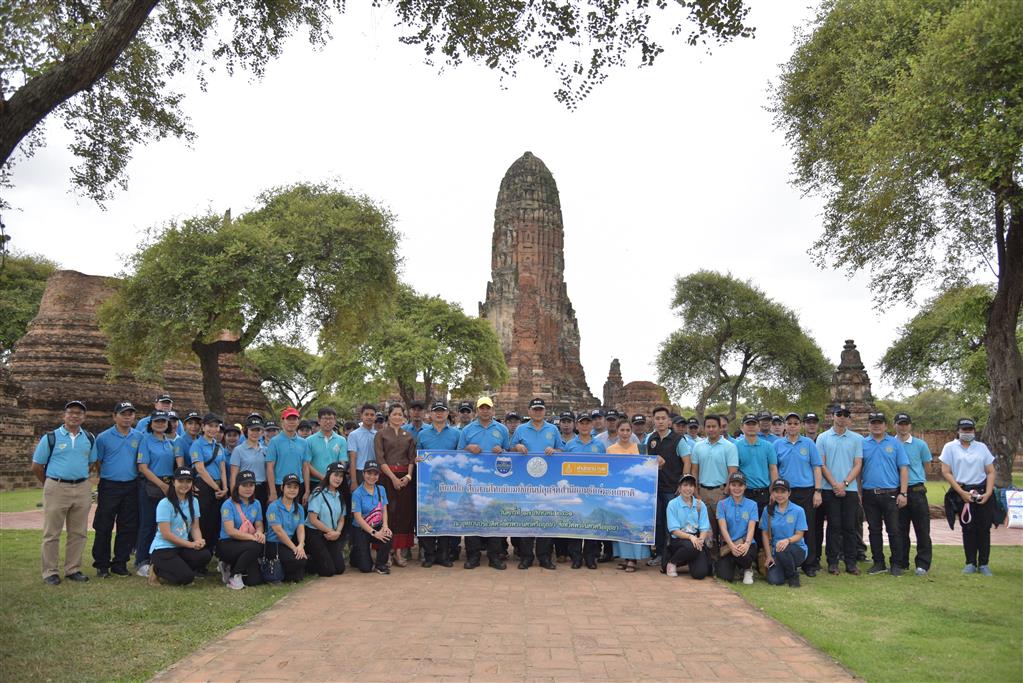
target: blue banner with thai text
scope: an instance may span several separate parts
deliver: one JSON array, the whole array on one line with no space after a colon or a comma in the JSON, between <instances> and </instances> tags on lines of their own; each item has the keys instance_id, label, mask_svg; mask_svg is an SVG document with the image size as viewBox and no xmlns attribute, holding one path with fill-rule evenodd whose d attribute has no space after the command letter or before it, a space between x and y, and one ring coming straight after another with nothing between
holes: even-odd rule
<instances>
[{"instance_id":1,"label":"blue banner with thai text","mask_svg":"<svg viewBox=\"0 0 1023 683\"><path fill-rule=\"evenodd\" d=\"M654 543L656 510L657 460L656 456L560 453L551 454L483 453L476 455L462 451L421 451L418 456L417 485L417 533L422 536L498 536L585 538L647 544Z\"/></svg>"}]
</instances>

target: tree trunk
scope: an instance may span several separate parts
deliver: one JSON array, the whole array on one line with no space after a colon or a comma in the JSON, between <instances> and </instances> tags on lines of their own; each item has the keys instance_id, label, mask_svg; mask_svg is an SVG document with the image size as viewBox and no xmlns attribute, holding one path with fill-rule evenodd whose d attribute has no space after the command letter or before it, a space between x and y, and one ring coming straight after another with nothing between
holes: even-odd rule
<instances>
[{"instance_id":1,"label":"tree trunk","mask_svg":"<svg viewBox=\"0 0 1023 683\"><path fill-rule=\"evenodd\" d=\"M22 139L58 106L76 94L90 87L106 74L136 35L159 0L116 0L110 4L107 18L82 47L43 73L30 79L13 93L5 103L0 97L0 166L7 162Z\"/></svg>"},{"instance_id":2,"label":"tree trunk","mask_svg":"<svg viewBox=\"0 0 1023 683\"><path fill-rule=\"evenodd\" d=\"M752 360L750 352L746 350L742 363L740 372L730 386L730 403L728 419L731 424L736 418L737 396L749 370Z\"/></svg>"},{"instance_id":3,"label":"tree trunk","mask_svg":"<svg viewBox=\"0 0 1023 683\"><path fill-rule=\"evenodd\" d=\"M204 398L209 410L224 419L226 415L226 404L221 383L219 361L219 352L214 344L204 344L193 342L192 347L199 359L202 374Z\"/></svg>"},{"instance_id":4,"label":"tree trunk","mask_svg":"<svg viewBox=\"0 0 1023 683\"><path fill-rule=\"evenodd\" d=\"M698 419L702 425L703 422L706 406L710 399L726 381L719 376L701 392L695 407L697 421Z\"/></svg>"},{"instance_id":5,"label":"tree trunk","mask_svg":"<svg viewBox=\"0 0 1023 683\"><path fill-rule=\"evenodd\" d=\"M984 431L984 439L995 456L996 485L1002 487L1010 485L1013 462L1017 453L1023 450L1023 360L1020 356L1016 331L1023 302L1023 198L1016 186L1015 191L1005 197L1009 214L1008 230L1004 231L1003 204L999 201L996 212L996 234L999 276L997 289L988 314L985 338L987 353L987 371L991 394L988 421Z\"/></svg>"}]
</instances>

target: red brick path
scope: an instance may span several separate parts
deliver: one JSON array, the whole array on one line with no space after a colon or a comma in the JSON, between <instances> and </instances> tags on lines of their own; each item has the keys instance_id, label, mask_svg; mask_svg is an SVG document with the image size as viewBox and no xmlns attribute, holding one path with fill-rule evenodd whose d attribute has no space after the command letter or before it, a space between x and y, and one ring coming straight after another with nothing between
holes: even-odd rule
<instances>
[{"instance_id":1,"label":"red brick path","mask_svg":"<svg viewBox=\"0 0 1023 683\"><path fill-rule=\"evenodd\" d=\"M479 681L776 680L852 680L850 674L798 636L745 603L739 596L710 579L698 582L684 576L672 580L647 567L630 576L606 564L595 571L559 565L556 571L510 569L500 572L484 567L469 571L455 567L394 569L391 576L352 574L313 581L268 610L155 677L156 681L350 680L365 683L376 681ZM741 640L728 639L728 633L743 633Z\"/></svg>"}]
</instances>

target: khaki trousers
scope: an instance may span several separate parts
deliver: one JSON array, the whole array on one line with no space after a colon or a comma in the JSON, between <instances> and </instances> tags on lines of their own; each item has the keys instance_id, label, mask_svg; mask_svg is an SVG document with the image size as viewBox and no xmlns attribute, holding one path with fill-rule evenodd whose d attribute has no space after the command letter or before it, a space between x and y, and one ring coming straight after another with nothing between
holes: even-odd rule
<instances>
[{"instance_id":1,"label":"khaki trousers","mask_svg":"<svg viewBox=\"0 0 1023 683\"><path fill-rule=\"evenodd\" d=\"M66 525L67 531L64 571L65 576L80 571L82 558L87 538L88 516L91 505L91 485L88 479L76 484L61 483L47 478L43 487L44 526L41 549L43 578L53 575L59 575L59 549L61 533Z\"/></svg>"},{"instance_id":2,"label":"khaki trousers","mask_svg":"<svg viewBox=\"0 0 1023 683\"><path fill-rule=\"evenodd\" d=\"M717 521L716 511L718 502L728 496L724 486L713 489L700 488L700 498L707 506L707 510L709 521L711 528L711 538L716 540L710 551L710 558L715 560L719 557L720 545L718 541L720 534Z\"/></svg>"}]
</instances>

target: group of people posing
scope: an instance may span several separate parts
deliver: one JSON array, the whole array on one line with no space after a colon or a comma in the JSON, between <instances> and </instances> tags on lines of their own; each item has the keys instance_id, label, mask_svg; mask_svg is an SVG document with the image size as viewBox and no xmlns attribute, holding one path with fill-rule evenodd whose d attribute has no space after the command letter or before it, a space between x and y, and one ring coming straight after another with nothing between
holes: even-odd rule
<instances>
[{"instance_id":1,"label":"group of people posing","mask_svg":"<svg viewBox=\"0 0 1023 683\"><path fill-rule=\"evenodd\" d=\"M152 581L184 585L205 574L214 556L224 584L236 590L268 580L300 581L308 571L327 577L346 571L345 545L351 546L348 562L363 572L390 573L391 567L407 567L416 540L415 468L418 451L620 454L656 455L658 464L656 535L653 546L595 540L519 537L511 540L521 570L535 563L551 571L562 556L576 569L616 559L621 570L633 573L643 562L674 578L683 566L694 580L710 576L752 583L757 567L772 584L799 585L799 572L812 577L821 569L822 546L829 574L857 573L862 513L867 520L873 564L867 573L900 575L910 567L909 526L916 535L915 574L927 574L931 560L925 469L932 456L923 441L913 436L910 416L897 413L893 436L883 413L871 413L866 437L850 430L850 411L838 405L831 428L819 434L816 414L747 414L738 435L729 435L725 418L710 414L701 422L674 415L664 406L653 409L649 433L645 415L623 416L613 409L561 414L549 422L543 398L531 400L526 420L511 412L498 421L491 398L460 404L455 419L444 402L389 405L383 413L367 403L359 412L359 423L339 426L335 409L323 407L309 423L292 407L280 413L280 427L253 413L240 425L224 424L215 413L176 415L170 396L161 395L151 413L135 424L137 411L129 401L114 406L112 426L95 437L81 428L87 411L82 401L67 402L63 425L39 439L32 466L44 488L42 575L47 584L60 584L59 539L65 525L68 533L63 578L88 581L81 568L91 496L90 467L99 475L92 562L99 577L126 576L133 552L136 572ZM993 457L985 445L975 440L975 423L965 418L957 423L958 439L945 445L939 460L950 487L946 503L960 515L967 572L989 575L990 527L996 516ZM466 536L464 568L478 568L485 550L490 567L503 571L510 556L508 539ZM419 536L421 565L450 567L460 556L463 539L453 537ZM891 557L884 557L883 532L887 532Z\"/></svg>"}]
</instances>

